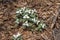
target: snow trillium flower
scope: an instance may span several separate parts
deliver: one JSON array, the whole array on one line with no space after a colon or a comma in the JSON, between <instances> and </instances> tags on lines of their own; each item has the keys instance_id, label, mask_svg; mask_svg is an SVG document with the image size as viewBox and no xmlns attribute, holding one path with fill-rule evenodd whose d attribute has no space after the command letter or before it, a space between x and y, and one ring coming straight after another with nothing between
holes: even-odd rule
<instances>
[{"instance_id":1,"label":"snow trillium flower","mask_svg":"<svg viewBox=\"0 0 60 40\"><path fill-rule=\"evenodd\" d=\"M16 13L19 13L19 11L16 11Z\"/></svg>"},{"instance_id":2,"label":"snow trillium flower","mask_svg":"<svg viewBox=\"0 0 60 40\"><path fill-rule=\"evenodd\" d=\"M23 22L23 26L29 26L29 25L27 20L24 24Z\"/></svg>"},{"instance_id":3,"label":"snow trillium flower","mask_svg":"<svg viewBox=\"0 0 60 40\"><path fill-rule=\"evenodd\" d=\"M23 10L18 10L18 11L15 12L18 13L22 14L22 12L21 11Z\"/></svg>"},{"instance_id":4,"label":"snow trillium flower","mask_svg":"<svg viewBox=\"0 0 60 40\"><path fill-rule=\"evenodd\" d=\"M37 26L40 21L38 19L37 24Z\"/></svg>"},{"instance_id":5,"label":"snow trillium flower","mask_svg":"<svg viewBox=\"0 0 60 40\"><path fill-rule=\"evenodd\" d=\"M35 10L34 8L34 12L37 12L36 8Z\"/></svg>"},{"instance_id":6,"label":"snow trillium flower","mask_svg":"<svg viewBox=\"0 0 60 40\"><path fill-rule=\"evenodd\" d=\"M26 10L25 12L29 13L30 15L31 11L32 10Z\"/></svg>"},{"instance_id":7,"label":"snow trillium flower","mask_svg":"<svg viewBox=\"0 0 60 40\"><path fill-rule=\"evenodd\" d=\"M44 24L43 23L42 28L45 28L46 25Z\"/></svg>"},{"instance_id":8,"label":"snow trillium flower","mask_svg":"<svg viewBox=\"0 0 60 40\"><path fill-rule=\"evenodd\" d=\"M30 14L31 13L31 9L27 12Z\"/></svg>"},{"instance_id":9,"label":"snow trillium flower","mask_svg":"<svg viewBox=\"0 0 60 40\"><path fill-rule=\"evenodd\" d=\"M17 38L22 35L18 32L18 33L13 35L14 38Z\"/></svg>"},{"instance_id":10,"label":"snow trillium flower","mask_svg":"<svg viewBox=\"0 0 60 40\"><path fill-rule=\"evenodd\" d=\"M34 11L35 10L30 10L33 12L31 12L33 15Z\"/></svg>"},{"instance_id":11,"label":"snow trillium flower","mask_svg":"<svg viewBox=\"0 0 60 40\"><path fill-rule=\"evenodd\" d=\"M22 14L22 10L19 10L19 13Z\"/></svg>"},{"instance_id":12,"label":"snow trillium flower","mask_svg":"<svg viewBox=\"0 0 60 40\"><path fill-rule=\"evenodd\" d=\"M22 17L24 18L31 18L27 15L26 15L24 16Z\"/></svg>"},{"instance_id":13,"label":"snow trillium flower","mask_svg":"<svg viewBox=\"0 0 60 40\"><path fill-rule=\"evenodd\" d=\"M31 11L32 15L33 13L38 11L34 10L36 9L32 10Z\"/></svg>"},{"instance_id":14,"label":"snow trillium flower","mask_svg":"<svg viewBox=\"0 0 60 40\"><path fill-rule=\"evenodd\" d=\"M35 18L31 20L34 21L36 24L37 20Z\"/></svg>"},{"instance_id":15,"label":"snow trillium flower","mask_svg":"<svg viewBox=\"0 0 60 40\"><path fill-rule=\"evenodd\" d=\"M20 9L24 10L23 11L27 8L25 7L24 7Z\"/></svg>"}]
</instances>

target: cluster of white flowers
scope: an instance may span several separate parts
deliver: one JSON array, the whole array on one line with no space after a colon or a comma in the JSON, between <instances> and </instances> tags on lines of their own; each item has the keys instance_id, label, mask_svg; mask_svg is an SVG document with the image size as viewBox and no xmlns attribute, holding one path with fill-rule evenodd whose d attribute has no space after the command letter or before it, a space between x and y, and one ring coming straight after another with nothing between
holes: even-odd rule
<instances>
[{"instance_id":1,"label":"cluster of white flowers","mask_svg":"<svg viewBox=\"0 0 60 40\"><path fill-rule=\"evenodd\" d=\"M34 14L34 12L37 12L35 8L34 10L29 9L29 10L24 11L30 14Z\"/></svg>"},{"instance_id":2,"label":"cluster of white flowers","mask_svg":"<svg viewBox=\"0 0 60 40\"><path fill-rule=\"evenodd\" d=\"M16 11L16 13L18 13L22 14L22 11L26 13L33 14L35 12L37 12L36 9L30 10L32 9L27 9L26 11L26 7L25 7L21 8L21 9Z\"/></svg>"},{"instance_id":3,"label":"cluster of white flowers","mask_svg":"<svg viewBox=\"0 0 60 40\"><path fill-rule=\"evenodd\" d=\"M38 25L38 28L44 28L45 26L44 22L42 25L41 22L38 18L38 17L37 13L36 15L37 11L36 9L32 9L25 7L22 8L18 9L16 12L17 16L16 23L19 24L19 22L22 22L22 26L32 27L31 23L32 24L36 25L34 24Z\"/></svg>"},{"instance_id":4,"label":"cluster of white flowers","mask_svg":"<svg viewBox=\"0 0 60 40\"><path fill-rule=\"evenodd\" d=\"M23 26L29 26L29 25L27 20L24 24L23 22Z\"/></svg>"},{"instance_id":5,"label":"cluster of white flowers","mask_svg":"<svg viewBox=\"0 0 60 40\"><path fill-rule=\"evenodd\" d=\"M18 32L18 33L13 35L13 36L15 39L19 37L20 36L22 35Z\"/></svg>"}]
</instances>

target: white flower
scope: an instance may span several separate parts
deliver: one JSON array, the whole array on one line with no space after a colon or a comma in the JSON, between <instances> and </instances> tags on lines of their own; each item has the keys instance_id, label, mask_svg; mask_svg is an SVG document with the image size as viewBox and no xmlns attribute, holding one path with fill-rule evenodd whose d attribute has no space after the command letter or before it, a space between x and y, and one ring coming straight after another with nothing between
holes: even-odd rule
<instances>
[{"instance_id":1,"label":"white flower","mask_svg":"<svg viewBox=\"0 0 60 40\"><path fill-rule=\"evenodd\" d=\"M24 24L23 22L23 26L29 26L29 25L27 20Z\"/></svg>"},{"instance_id":2,"label":"white flower","mask_svg":"<svg viewBox=\"0 0 60 40\"><path fill-rule=\"evenodd\" d=\"M37 26L40 21L35 19L36 18L32 19L32 22L33 20L36 24L37 22Z\"/></svg>"},{"instance_id":3,"label":"white flower","mask_svg":"<svg viewBox=\"0 0 60 40\"><path fill-rule=\"evenodd\" d=\"M22 14L22 12L21 11L23 10L18 10L18 11L15 12L18 13Z\"/></svg>"},{"instance_id":4,"label":"white flower","mask_svg":"<svg viewBox=\"0 0 60 40\"><path fill-rule=\"evenodd\" d=\"M24 16L22 17L24 18L31 18L27 15L26 15Z\"/></svg>"},{"instance_id":5,"label":"white flower","mask_svg":"<svg viewBox=\"0 0 60 40\"><path fill-rule=\"evenodd\" d=\"M31 9L27 12L30 14L31 13Z\"/></svg>"},{"instance_id":6,"label":"white flower","mask_svg":"<svg viewBox=\"0 0 60 40\"><path fill-rule=\"evenodd\" d=\"M25 12L29 13L30 15L31 11L32 10L26 10Z\"/></svg>"},{"instance_id":7,"label":"white flower","mask_svg":"<svg viewBox=\"0 0 60 40\"><path fill-rule=\"evenodd\" d=\"M37 12L36 8L35 10L34 8L34 12Z\"/></svg>"},{"instance_id":8,"label":"white flower","mask_svg":"<svg viewBox=\"0 0 60 40\"><path fill-rule=\"evenodd\" d=\"M38 24L38 23L41 21L37 20L37 26Z\"/></svg>"},{"instance_id":9,"label":"white flower","mask_svg":"<svg viewBox=\"0 0 60 40\"><path fill-rule=\"evenodd\" d=\"M33 9L31 13L32 13L33 15L34 11Z\"/></svg>"},{"instance_id":10,"label":"white flower","mask_svg":"<svg viewBox=\"0 0 60 40\"><path fill-rule=\"evenodd\" d=\"M35 18L31 20L34 21L36 24L37 20Z\"/></svg>"},{"instance_id":11,"label":"white flower","mask_svg":"<svg viewBox=\"0 0 60 40\"><path fill-rule=\"evenodd\" d=\"M19 10L19 13L22 14L22 10Z\"/></svg>"},{"instance_id":12,"label":"white flower","mask_svg":"<svg viewBox=\"0 0 60 40\"><path fill-rule=\"evenodd\" d=\"M22 35L18 32L18 33L13 35L14 38L17 38Z\"/></svg>"},{"instance_id":13,"label":"white flower","mask_svg":"<svg viewBox=\"0 0 60 40\"><path fill-rule=\"evenodd\" d=\"M32 12L32 15L35 11L36 10L32 10L31 14Z\"/></svg>"},{"instance_id":14,"label":"white flower","mask_svg":"<svg viewBox=\"0 0 60 40\"><path fill-rule=\"evenodd\" d=\"M23 11L27 8L25 7L24 7L20 9L24 10Z\"/></svg>"},{"instance_id":15,"label":"white flower","mask_svg":"<svg viewBox=\"0 0 60 40\"><path fill-rule=\"evenodd\" d=\"M34 12L37 12L35 8L34 10L31 10L32 15Z\"/></svg>"},{"instance_id":16,"label":"white flower","mask_svg":"<svg viewBox=\"0 0 60 40\"><path fill-rule=\"evenodd\" d=\"M16 13L19 13L19 11L16 11Z\"/></svg>"},{"instance_id":17,"label":"white flower","mask_svg":"<svg viewBox=\"0 0 60 40\"><path fill-rule=\"evenodd\" d=\"M42 28L45 28L45 24L44 25L43 23Z\"/></svg>"}]
</instances>

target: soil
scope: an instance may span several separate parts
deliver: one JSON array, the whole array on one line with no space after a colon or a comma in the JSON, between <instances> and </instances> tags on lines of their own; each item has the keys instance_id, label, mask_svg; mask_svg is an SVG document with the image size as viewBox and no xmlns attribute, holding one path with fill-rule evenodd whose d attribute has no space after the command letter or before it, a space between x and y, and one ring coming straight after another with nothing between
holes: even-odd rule
<instances>
[{"instance_id":1,"label":"soil","mask_svg":"<svg viewBox=\"0 0 60 40\"><path fill-rule=\"evenodd\" d=\"M11 40L12 35L18 32L20 32L22 34L23 40L60 40L60 0L1 0L0 3L0 40ZM16 26L15 22L16 14L17 13L15 13L17 8L19 8L20 7L26 7L33 8L37 10L39 15L39 17L38 15L39 19L44 20L44 21L47 25L47 28L45 29L41 32L33 31L35 32L30 31L25 29L24 31L21 27L22 26Z\"/></svg>"}]
</instances>

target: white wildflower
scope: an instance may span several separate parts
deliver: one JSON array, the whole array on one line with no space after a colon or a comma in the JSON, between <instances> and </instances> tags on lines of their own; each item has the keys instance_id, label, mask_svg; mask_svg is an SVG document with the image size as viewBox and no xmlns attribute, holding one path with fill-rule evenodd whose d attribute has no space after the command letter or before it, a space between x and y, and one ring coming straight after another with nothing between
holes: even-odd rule
<instances>
[{"instance_id":1,"label":"white wildflower","mask_svg":"<svg viewBox=\"0 0 60 40\"><path fill-rule=\"evenodd\" d=\"M37 20L37 26L38 24L38 23L41 21Z\"/></svg>"},{"instance_id":2,"label":"white wildflower","mask_svg":"<svg viewBox=\"0 0 60 40\"><path fill-rule=\"evenodd\" d=\"M24 10L23 11L27 8L25 7L24 7L20 9Z\"/></svg>"},{"instance_id":3,"label":"white wildflower","mask_svg":"<svg viewBox=\"0 0 60 40\"><path fill-rule=\"evenodd\" d=\"M18 33L13 35L14 38L17 38L22 35L18 32Z\"/></svg>"},{"instance_id":4,"label":"white wildflower","mask_svg":"<svg viewBox=\"0 0 60 40\"><path fill-rule=\"evenodd\" d=\"M36 24L37 20L35 18L31 20L34 21Z\"/></svg>"},{"instance_id":5,"label":"white wildflower","mask_svg":"<svg viewBox=\"0 0 60 40\"><path fill-rule=\"evenodd\" d=\"M34 14L32 13L37 12L35 8L34 10L30 10L33 12L30 13Z\"/></svg>"},{"instance_id":6,"label":"white wildflower","mask_svg":"<svg viewBox=\"0 0 60 40\"><path fill-rule=\"evenodd\" d=\"M23 26L29 26L29 25L27 20L24 24L23 22Z\"/></svg>"},{"instance_id":7,"label":"white wildflower","mask_svg":"<svg viewBox=\"0 0 60 40\"><path fill-rule=\"evenodd\" d=\"M31 13L31 9L27 12L30 14Z\"/></svg>"},{"instance_id":8,"label":"white wildflower","mask_svg":"<svg viewBox=\"0 0 60 40\"><path fill-rule=\"evenodd\" d=\"M15 12L18 13L22 14L22 12L21 11L23 10L18 10L18 11Z\"/></svg>"},{"instance_id":9,"label":"white wildflower","mask_svg":"<svg viewBox=\"0 0 60 40\"><path fill-rule=\"evenodd\" d=\"M26 15L24 16L22 17L24 18L31 18L27 15Z\"/></svg>"},{"instance_id":10,"label":"white wildflower","mask_svg":"<svg viewBox=\"0 0 60 40\"><path fill-rule=\"evenodd\" d=\"M44 25L43 23L42 28L45 28L45 24Z\"/></svg>"},{"instance_id":11,"label":"white wildflower","mask_svg":"<svg viewBox=\"0 0 60 40\"><path fill-rule=\"evenodd\" d=\"M30 15L31 11L32 10L26 10L25 12L29 13Z\"/></svg>"},{"instance_id":12,"label":"white wildflower","mask_svg":"<svg viewBox=\"0 0 60 40\"><path fill-rule=\"evenodd\" d=\"M34 12L37 12L36 8L35 10L34 8Z\"/></svg>"},{"instance_id":13,"label":"white wildflower","mask_svg":"<svg viewBox=\"0 0 60 40\"><path fill-rule=\"evenodd\" d=\"M19 11L16 11L16 13L19 13Z\"/></svg>"},{"instance_id":14,"label":"white wildflower","mask_svg":"<svg viewBox=\"0 0 60 40\"><path fill-rule=\"evenodd\" d=\"M19 13L22 14L22 10L19 10Z\"/></svg>"},{"instance_id":15,"label":"white wildflower","mask_svg":"<svg viewBox=\"0 0 60 40\"><path fill-rule=\"evenodd\" d=\"M31 13L32 13L33 15L34 11L33 9Z\"/></svg>"}]
</instances>

